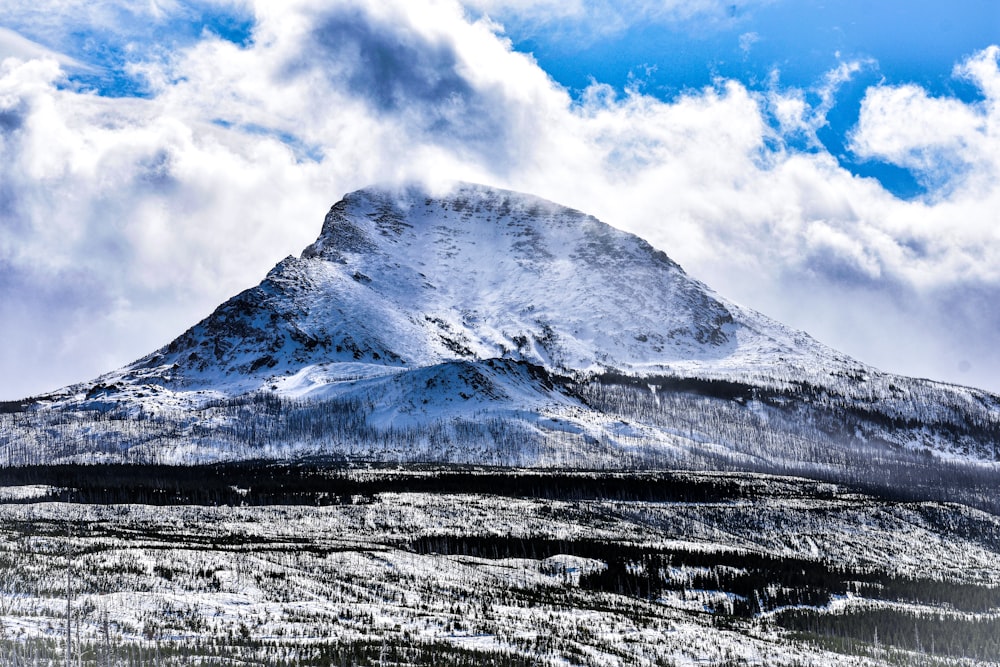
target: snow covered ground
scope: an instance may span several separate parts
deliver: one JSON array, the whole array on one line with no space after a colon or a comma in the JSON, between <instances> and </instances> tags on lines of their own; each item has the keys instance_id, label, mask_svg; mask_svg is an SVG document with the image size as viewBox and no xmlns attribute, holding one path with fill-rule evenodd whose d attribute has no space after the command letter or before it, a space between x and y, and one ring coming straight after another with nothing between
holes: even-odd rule
<instances>
[{"instance_id":1,"label":"snow covered ground","mask_svg":"<svg viewBox=\"0 0 1000 667\"><path fill-rule=\"evenodd\" d=\"M268 664L346 664L781 665L983 664L943 652L931 659L929 637L923 653L885 643L857 640L847 652L822 636L793 635L774 620L786 608L778 603L750 616L727 613L727 602L740 597L732 584L749 581L757 560L841 573L851 589L813 606L832 615L873 606L896 611L903 625L915 614L995 625L1000 614L1000 518L958 506L885 502L802 480L723 477L754 497L685 502L596 499L549 499L480 493L380 492L337 505L169 506L19 502L0 505L0 661L58 658L65 645L67 565L74 649L92 665L112 654L124 664L198 664L195 656ZM671 585L646 596L593 579L617 566L615 554L639 554L627 566L635 574L650 566L649 553L669 554L672 565L657 576ZM938 582L951 601L907 599L864 582ZM955 591L993 601L972 610ZM29 499L24 490L3 490L2 497ZM779 574L758 595L777 594ZM377 481L383 473L369 471L356 477ZM815 595L824 592L819 579L808 584ZM711 485L716 476L700 476L694 482Z\"/></svg>"}]
</instances>

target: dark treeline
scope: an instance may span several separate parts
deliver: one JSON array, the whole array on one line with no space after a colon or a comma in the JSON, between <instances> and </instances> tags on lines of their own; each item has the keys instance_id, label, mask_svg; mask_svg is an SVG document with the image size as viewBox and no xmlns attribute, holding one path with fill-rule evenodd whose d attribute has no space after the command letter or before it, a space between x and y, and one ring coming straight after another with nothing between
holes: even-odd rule
<instances>
[{"instance_id":1,"label":"dark treeline","mask_svg":"<svg viewBox=\"0 0 1000 667\"><path fill-rule=\"evenodd\" d=\"M847 593L849 578L846 571L835 569L824 563L795 558L784 558L746 551L698 551L675 548L661 549L597 540L556 540L528 537L443 535L422 537L408 545L419 553L451 554L487 558L524 558L541 559L563 554L603 561L607 567L580 575L580 588L654 600L668 591L717 591L731 594L710 611L748 618L764 611L790 605L826 605L833 594Z\"/></svg>"},{"instance_id":2,"label":"dark treeline","mask_svg":"<svg viewBox=\"0 0 1000 667\"><path fill-rule=\"evenodd\" d=\"M888 376L848 377L825 388L787 377L759 387L737 381L661 376L632 377L611 373L572 383L529 368L525 373L546 387L554 387L614 420L605 429L580 429L556 419L539 422L475 409L459 418L393 425L372 418L383 406L379 387L348 397L309 401L260 392L208 402L196 409L150 412L95 395L87 410L15 410L20 403L11 403L0 417L0 463L11 466L43 464L55 460L112 461L127 464L171 464L200 458L291 460L298 456L323 455L336 465L351 462L560 468L564 469L647 470L673 469L759 472L835 482L886 500L959 502L1000 515L1000 466L988 462L1000 460L1000 415L991 397L981 393L933 391L927 383ZM369 491L343 484L332 490L323 476L270 482L235 471L232 484L220 484L196 472L135 484L88 482L72 486L95 502L208 503L335 502L328 494L363 494ZM558 498L591 497L649 500L700 500L715 497L716 490L664 491L652 483L641 489L633 482L590 482L581 490L559 485L550 497L544 490L559 481L551 477L534 490L511 478L500 478L495 489L500 494ZM485 479L451 479L421 485L416 479L383 490L474 491ZM250 488L249 496L226 487ZM199 480L199 485L186 484L185 476ZM949 457L932 454L943 449Z\"/></svg>"},{"instance_id":3,"label":"dark treeline","mask_svg":"<svg viewBox=\"0 0 1000 667\"><path fill-rule=\"evenodd\" d=\"M859 594L872 599L940 605L967 612L982 612L1000 609L1000 588L953 583L923 578L906 578L868 570L858 570L809 559L777 556L742 550L692 550L680 548L660 548L589 539L567 540L499 535L430 535L410 542L407 546L420 554L462 555L490 559L520 558L543 559L559 555L568 555L601 561L607 566L581 575L579 581L581 588L652 600L656 600L669 591L695 594L713 592L726 593L725 597L706 596L705 611L744 618L789 606L825 607L834 595Z\"/></svg>"},{"instance_id":4,"label":"dark treeline","mask_svg":"<svg viewBox=\"0 0 1000 667\"><path fill-rule=\"evenodd\" d=\"M210 641L157 641L148 645L119 642L85 642L72 663L88 667L102 667L106 665L145 667L152 665L159 667L185 667L227 664L259 664L271 667L328 667L340 665L355 667L376 667L384 665L405 665L415 667L531 667L539 663L536 657L503 650L466 648L442 641L394 638L390 641L360 640L349 642L314 642L308 645L281 642L277 640L264 641L238 636L218 637ZM0 639L0 662L5 665L63 664L62 647L50 638L22 640Z\"/></svg>"},{"instance_id":5,"label":"dark treeline","mask_svg":"<svg viewBox=\"0 0 1000 667\"><path fill-rule=\"evenodd\" d=\"M846 448L840 451L844 464L836 468L795 461L779 463L765 463L753 467L759 472L779 476L798 476L840 484L884 501L901 503L931 501L960 503L1000 516L1000 496L995 492L1000 486L1000 469L959 460L944 460L922 453L900 450L889 452L875 448L860 447L853 450ZM726 466L734 469L741 466Z\"/></svg>"},{"instance_id":6,"label":"dark treeline","mask_svg":"<svg viewBox=\"0 0 1000 667\"><path fill-rule=\"evenodd\" d=\"M825 640L820 643L841 652L856 653L860 642L872 646L888 646L921 653L993 662L1000 661L1000 617L965 617L943 613L914 613L900 608L855 608L839 613L829 613L805 609L785 610L775 613L774 620L781 626L799 633L802 638Z\"/></svg>"},{"instance_id":7,"label":"dark treeline","mask_svg":"<svg viewBox=\"0 0 1000 667\"><path fill-rule=\"evenodd\" d=\"M553 500L603 500L712 503L776 496L767 478L742 475L702 474L669 471L631 474L559 471L539 472L459 467L423 469L411 467L399 472L387 467L366 472L335 461L312 464L280 464L272 462L241 462L196 466L103 464L35 466L0 468L0 485L48 485L57 488L52 498L69 502L108 504L132 503L159 504L258 505L281 504L327 504L345 502L356 496L369 497L378 493L486 494L509 497L526 497ZM796 479L796 495L824 498L832 497L832 489Z\"/></svg>"},{"instance_id":8,"label":"dark treeline","mask_svg":"<svg viewBox=\"0 0 1000 667\"><path fill-rule=\"evenodd\" d=\"M659 471L624 473L609 471L545 471L459 466L360 466L339 460L311 459L292 464L269 461L234 462L196 466L141 465L111 464L32 466L0 468L0 486L39 485L53 487L45 498L29 497L19 502L57 501L87 504L126 504L236 506L299 505L315 506L366 503L381 493L473 494L561 501L606 501L684 503L723 503L761 499L794 498L830 500L845 497L851 502L866 502L855 494L863 491L872 502L905 504L923 498L917 491L892 484L883 487L839 486L795 478L743 473L702 473L686 471ZM955 537L965 538L991 549L1000 549L1000 529L995 523L945 506L923 505L919 510L924 519Z\"/></svg>"},{"instance_id":9,"label":"dark treeline","mask_svg":"<svg viewBox=\"0 0 1000 667\"><path fill-rule=\"evenodd\" d=\"M0 401L0 414L13 414L22 412L28 408L31 404L30 398L25 400L9 401Z\"/></svg>"},{"instance_id":10,"label":"dark treeline","mask_svg":"<svg viewBox=\"0 0 1000 667\"><path fill-rule=\"evenodd\" d=\"M760 397L763 391L758 387L746 383L726 380L675 376L633 376L612 372L607 372L594 376L593 380L598 384L630 386L646 390L651 385L656 385L657 391L687 393L712 398L727 400L748 400Z\"/></svg>"},{"instance_id":11,"label":"dark treeline","mask_svg":"<svg viewBox=\"0 0 1000 667\"><path fill-rule=\"evenodd\" d=\"M914 578L883 575L876 577L868 577L859 582L856 592L864 597L892 601L920 604L943 605L959 611L973 613L985 613L1000 609L1000 588L971 584L956 583L923 578Z\"/></svg>"}]
</instances>

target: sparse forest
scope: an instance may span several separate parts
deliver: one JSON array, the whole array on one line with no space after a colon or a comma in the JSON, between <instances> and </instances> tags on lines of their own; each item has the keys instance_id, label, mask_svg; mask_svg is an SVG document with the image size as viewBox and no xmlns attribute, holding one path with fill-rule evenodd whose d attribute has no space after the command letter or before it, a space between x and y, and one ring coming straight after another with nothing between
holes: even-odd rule
<instances>
[{"instance_id":1,"label":"sparse forest","mask_svg":"<svg viewBox=\"0 0 1000 667\"><path fill-rule=\"evenodd\" d=\"M196 665L249 663L267 665L681 665L696 660L715 665L743 665L764 654L769 664L958 665L998 663L995 626L1000 618L1000 518L961 505L882 498L828 482L745 473L554 471L453 466L350 466L317 459L290 466L267 461L188 467L108 465L7 468L0 472L0 625L0 659L5 664L63 664L68 604L73 665Z\"/></svg>"},{"instance_id":2,"label":"sparse forest","mask_svg":"<svg viewBox=\"0 0 1000 667\"><path fill-rule=\"evenodd\" d=\"M763 472L799 476L849 484L873 493L911 500L958 501L995 512L1000 509L994 489L1000 484L1000 414L989 405L934 405L930 396L921 401L923 384L896 378L895 390L906 399L895 412L883 402L864 403L801 384L768 389L729 381L668 378L633 378L611 375L575 382L536 370L540 380L577 403L554 407L544 415L525 415L483 408L399 425L383 425L372 417L381 408L378 395L299 401L264 392L205 402L200 408L146 412L129 403L100 402L84 410L49 409L38 404L0 415L0 463L6 466L28 466L63 462L183 465L231 460L320 460L343 463L462 464L545 468L714 470Z\"/></svg>"},{"instance_id":3,"label":"sparse forest","mask_svg":"<svg viewBox=\"0 0 1000 667\"><path fill-rule=\"evenodd\" d=\"M965 665L1000 663L996 637L1000 612L1000 471L995 462L999 429L992 405L923 404L921 384L897 387L900 403L871 402L783 379L770 386L692 378L634 378L616 374L574 379L518 367L516 371L562 398L539 413L513 412L485 405L448 415L385 425L378 390L319 400L286 398L267 391L155 411L99 391L71 411L32 400L4 405L0 417L0 659L4 664L62 664L67 654L79 665L502 665L744 665L766 656L767 665Z\"/></svg>"}]
</instances>

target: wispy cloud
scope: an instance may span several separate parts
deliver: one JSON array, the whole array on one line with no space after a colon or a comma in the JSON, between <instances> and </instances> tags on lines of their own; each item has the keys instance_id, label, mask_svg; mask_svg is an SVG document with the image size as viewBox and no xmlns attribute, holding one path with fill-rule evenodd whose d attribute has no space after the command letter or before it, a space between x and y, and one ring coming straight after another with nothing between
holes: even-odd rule
<instances>
[{"instance_id":1,"label":"wispy cloud","mask_svg":"<svg viewBox=\"0 0 1000 667\"><path fill-rule=\"evenodd\" d=\"M621 33L634 26L656 22L661 24L694 26L704 30L739 24L754 8L772 3L776 0L606 0L462 0L463 5L474 13L483 13L501 21L516 23L526 33L546 31L575 39L595 40Z\"/></svg>"},{"instance_id":2,"label":"wispy cloud","mask_svg":"<svg viewBox=\"0 0 1000 667\"><path fill-rule=\"evenodd\" d=\"M65 54L55 51L29 39L10 29L0 26L0 60L10 57L18 58L23 60L38 59L50 59L55 61L65 68L88 71L93 71L93 68Z\"/></svg>"}]
</instances>

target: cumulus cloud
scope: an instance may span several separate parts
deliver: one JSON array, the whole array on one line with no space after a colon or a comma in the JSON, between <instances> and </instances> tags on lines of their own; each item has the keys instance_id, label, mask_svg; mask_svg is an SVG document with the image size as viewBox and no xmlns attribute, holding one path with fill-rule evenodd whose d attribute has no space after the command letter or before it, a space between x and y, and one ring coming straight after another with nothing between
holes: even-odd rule
<instances>
[{"instance_id":1,"label":"cumulus cloud","mask_svg":"<svg viewBox=\"0 0 1000 667\"><path fill-rule=\"evenodd\" d=\"M895 87L883 86L870 89L863 98L858 131L853 135L851 146L855 153L864 158L872 158L914 170L930 188L938 188L965 175L972 163L984 159L980 147L985 139L986 117L959 100L932 98L920 87L913 85Z\"/></svg>"},{"instance_id":2,"label":"cumulus cloud","mask_svg":"<svg viewBox=\"0 0 1000 667\"><path fill-rule=\"evenodd\" d=\"M3 318L4 355L12 355L8 372L31 377L37 364L41 381L64 383L80 376L58 374L58 370L88 374L100 370L91 361L92 350L113 347L117 364L139 355L143 348L159 346L177 332L176 312L184 310L186 320L207 313L221 295L246 287L245 265L262 270L272 263L274 248L292 250L310 237L274 221L307 221L328 203L322 185L308 186L315 173L297 163L291 151L280 142L263 136L246 144L228 140L211 124L199 128L155 102L83 95L57 86L60 74L54 61L6 61L0 67L0 116L5 119L0 130L0 274L18 279L0 285L4 305L23 315ZM41 342L37 356L23 359L8 341L23 339L25 327ZM275 192L272 196L256 197L263 190Z\"/></svg>"},{"instance_id":3,"label":"cumulus cloud","mask_svg":"<svg viewBox=\"0 0 1000 667\"><path fill-rule=\"evenodd\" d=\"M261 3L243 9L254 16L251 38L239 43L207 30L187 44L129 60L128 75L142 79L146 97L107 97L70 84L57 60L41 58L7 59L0 67L0 331L5 379L0 392L13 397L96 375L162 345L234 292L256 283L284 255L297 253L315 237L327 207L345 192L377 181L465 179L529 191L589 212L647 238L722 293L805 329L859 357L897 370L995 385L1000 358L993 348L1000 315L987 306L1000 296L1000 242L994 229L1000 191L997 181L997 49L980 52L955 70L984 92L979 104L936 98L913 86L880 86L869 90L851 146L858 154L930 174L957 163L923 200L899 201L873 180L853 176L815 142L805 152L790 147L789 137L816 132L841 83L867 64L847 63L831 73L816 91L754 90L724 80L664 103L636 89L619 93L597 82L575 100L524 54L516 53L492 20L468 18L465 7L448 0ZM657 4L677 16L725 10L715 2ZM191 5L159 3L163 23ZM517 6L480 0L480 9ZM124 9L112 2L101 5L111 15ZM584 6L560 3L553 13Z\"/></svg>"},{"instance_id":4,"label":"cumulus cloud","mask_svg":"<svg viewBox=\"0 0 1000 667\"><path fill-rule=\"evenodd\" d=\"M985 99L979 104L969 104L954 98L932 97L923 89L915 85L873 87L867 91L862 102L859 124L851 138L851 147L860 157L877 159L912 170L932 189L946 191L952 187L970 187L990 189L995 179L1000 137L997 133L998 109L1000 102L1000 76L997 66L998 47L991 47L976 55L956 68L956 74L968 79L978 87Z\"/></svg>"}]
</instances>

